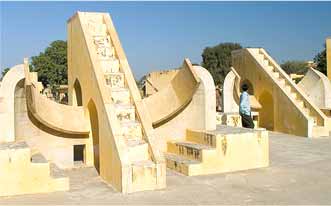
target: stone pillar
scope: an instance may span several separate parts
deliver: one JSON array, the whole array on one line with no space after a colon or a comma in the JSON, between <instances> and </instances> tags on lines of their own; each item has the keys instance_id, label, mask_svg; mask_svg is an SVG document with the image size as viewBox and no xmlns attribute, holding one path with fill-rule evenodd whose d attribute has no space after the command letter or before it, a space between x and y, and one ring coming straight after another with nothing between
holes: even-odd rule
<instances>
[{"instance_id":1,"label":"stone pillar","mask_svg":"<svg viewBox=\"0 0 331 206\"><path fill-rule=\"evenodd\" d=\"M326 40L326 53L327 69L327 75L330 81L331 79L331 37L328 37Z\"/></svg>"}]
</instances>

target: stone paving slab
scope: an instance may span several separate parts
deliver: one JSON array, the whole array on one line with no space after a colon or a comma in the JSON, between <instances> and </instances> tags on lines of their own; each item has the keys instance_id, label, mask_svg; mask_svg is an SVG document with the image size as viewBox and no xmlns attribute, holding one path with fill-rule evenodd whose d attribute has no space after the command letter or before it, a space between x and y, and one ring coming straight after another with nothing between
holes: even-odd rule
<instances>
[{"instance_id":1,"label":"stone paving slab","mask_svg":"<svg viewBox=\"0 0 331 206\"><path fill-rule=\"evenodd\" d=\"M202 176L188 177L168 170L167 179L167 188L159 191L146 191L125 195L116 192L102 181L93 168L82 168L65 171L70 178L71 189L67 192L57 192L46 194L39 194L0 198L0 204L29 204L33 205L42 204L81 204L85 205L98 204L135 205L192 205L215 204L324 204L331 205L331 138L311 139L275 133L270 133L270 167L266 168L223 174Z\"/></svg>"}]
</instances>

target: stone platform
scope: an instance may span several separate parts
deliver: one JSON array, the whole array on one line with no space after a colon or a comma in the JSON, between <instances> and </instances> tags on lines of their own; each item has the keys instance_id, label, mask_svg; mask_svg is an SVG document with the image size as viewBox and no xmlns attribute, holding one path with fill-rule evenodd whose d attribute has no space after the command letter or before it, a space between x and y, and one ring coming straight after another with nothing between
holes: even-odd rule
<instances>
[{"instance_id":1,"label":"stone platform","mask_svg":"<svg viewBox=\"0 0 331 206\"><path fill-rule=\"evenodd\" d=\"M56 166L51 164L39 153L31 155L31 150L27 143L23 141L4 143L0 144L0 196L16 195L51 192L58 191L65 191L69 189L69 181Z\"/></svg>"},{"instance_id":2,"label":"stone platform","mask_svg":"<svg viewBox=\"0 0 331 206\"><path fill-rule=\"evenodd\" d=\"M227 126L223 125L218 125L216 130L187 130L186 139L173 141L168 142L168 149L165 155L167 162L167 167L183 174L190 176L214 174L244 170L256 168L267 167L269 164L269 145L268 132L264 129L251 129Z\"/></svg>"},{"instance_id":3,"label":"stone platform","mask_svg":"<svg viewBox=\"0 0 331 206\"><path fill-rule=\"evenodd\" d=\"M66 171L66 175L70 176L70 191L45 194L28 195L11 197L4 197L0 198L0 204L54 204L62 205L65 204L122 204L130 205L139 204L160 204L164 205L175 204L195 205L202 204L331 204L331 138L315 139L311 139L269 132L270 150L270 166L266 168L257 169L238 172L213 175L189 177L168 170L167 179L167 188L162 190L156 191L140 192L128 195L124 195L116 192L107 186L97 174L93 168L83 168Z\"/></svg>"}]
</instances>

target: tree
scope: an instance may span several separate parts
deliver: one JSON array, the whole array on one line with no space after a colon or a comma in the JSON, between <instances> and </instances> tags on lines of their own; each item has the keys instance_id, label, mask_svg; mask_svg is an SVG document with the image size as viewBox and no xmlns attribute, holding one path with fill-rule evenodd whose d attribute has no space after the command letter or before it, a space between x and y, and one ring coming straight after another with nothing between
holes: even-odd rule
<instances>
[{"instance_id":1,"label":"tree","mask_svg":"<svg viewBox=\"0 0 331 206\"><path fill-rule=\"evenodd\" d=\"M316 69L325 74L326 75L327 75L326 54L326 46L324 43L324 50L323 50L314 57L314 62L315 62L317 66Z\"/></svg>"},{"instance_id":2,"label":"tree","mask_svg":"<svg viewBox=\"0 0 331 206\"><path fill-rule=\"evenodd\" d=\"M2 71L0 81L2 81L2 80L5 75L10 69L11 68L6 68Z\"/></svg>"},{"instance_id":3,"label":"tree","mask_svg":"<svg viewBox=\"0 0 331 206\"><path fill-rule=\"evenodd\" d=\"M287 61L280 65L283 70L288 74L294 73L297 74L306 74L307 71L309 67L308 63L304 61Z\"/></svg>"},{"instance_id":4,"label":"tree","mask_svg":"<svg viewBox=\"0 0 331 206\"><path fill-rule=\"evenodd\" d=\"M42 52L37 56L32 57L31 66L30 64L31 71L38 72L38 80L42 82L45 87L49 85L53 93L55 93L55 89L59 87L62 84L67 84L67 41L58 40L52 42L49 47L46 48L44 52Z\"/></svg>"},{"instance_id":5,"label":"tree","mask_svg":"<svg viewBox=\"0 0 331 206\"><path fill-rule=\"evenodd\" d=\"M203 50L202 57L203 60L202 65L205 68L210 72L214 80L216 85L222 85L224 81L225 77L230 70L231 64L231 52L234 50L240 49L243 47L238 43L220 43L219 45L212 47L207 47Z\"/></svg>"}]
</instances>

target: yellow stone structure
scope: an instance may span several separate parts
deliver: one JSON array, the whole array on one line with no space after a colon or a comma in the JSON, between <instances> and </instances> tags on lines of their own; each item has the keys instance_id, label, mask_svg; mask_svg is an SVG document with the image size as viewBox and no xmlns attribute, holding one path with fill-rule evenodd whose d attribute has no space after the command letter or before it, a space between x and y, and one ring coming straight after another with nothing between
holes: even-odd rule
<instances>
[{"instance_id":1,"label":"yellow stone structure","mask_svg":"<svg viewBox=\"0 0 331 206\"><path fill-rule=\"evenodd\" d=\"M0 196L16 195L59 191L68 190L69 188L69 182L67 177L63 177L61 173L57 172L56 167L53 163L52 165L40 154L35 154L31 157L31 151L27 144L23 141L17 141L19 142L0 144L0 180L1 184L0 189Z\"/></svg>"},{"instance_id":2,"label":"yellow stone structure","mask_svg":"<svg viewBox=\"0 0 331 206\"><path fill-rule=\"evenodd\" d=\"M327 72L327 76L317 70L310 68L303 78L298 84L298 85L305 93L310 100L330 119L331 117L331 92L330 94L331 86L331 82L330 78L331 70L331 39L327 37L326 42L326 50Z\"/></svg>"},{"instance_id":3,"label":"yellow stone structure","mask_svg":"<svg viewBox=\"0 0 331 206\"><path fill-rule=\"evenodd\" d=\"M235 171L269 166L269 153L268 132L262 129L254 130L223 126L216 126L215 87L212 77L208 71L202 67L192 65L189 59L184 59L182 66L153 93L146 98L142 98L139 91L118 36L109 14L105 13L78 12L67 21L68 39L68 105L60 104L42 94L43 87L36 72L29 72L29 64L26 58L22 64L12 67L1 82L0 93L0 181L5 183L0 185L0 196L69 190L69 179L58 175L66 169L84 166L94 166L104 181L119 192L126 193L149 190L162 189L166 187L166 166L187 175L199 175Z\"/></svg>"},{"instance_id":4,"label":"yellow stone structure","mask_svg":"<svg viewBox=\"0 0 331 206\"><path fill-rule=\"evenodd\" d=\"M319 71L312 68L310 68L303 78L298 84L299 88L301 88L305 93L310 100L315 103L317 107L321 109L322 111L327 110L331 110L331 81L328 79L329 78Z\"/></svg>"},{"instance_id":5,"label":"yellow stone structure","mask_svg":"<svg viewBox=\"0 0 331 206\"><path fill-rule=\"evenodd\" d=\"M147 115L147 108L143 103L137 86L113 24L109 15L105 13L91 13L77 12L68 22L68 89L69 105L83 107L85 114L89 116L91 128L90 136L93 147L93 154L94 164L103 179L112 185L118 190L127 193L151 189L160 189L165 187L166 167L164 157L157 149L154 142L156 137L151 121Z\"/></svg>"},{"instance_id":6,"label":"yellow stone structure","mask_svg":"<svg viewBox=\"0 0 331 206\"><path fill-rule=\"evenodd\" d=\"M223 126L219 126L218 130L210 131L192 130L188 130L186 138L182 141L172 141L168 142L168 149L166 155L168 167L174 170L189 176L211 174L235 171L251 169L254 168L265 167L269 165L269 148L268 133L265 129L259 130L253 130L235 127Z\"/></svg>"},{"instance_id":7,"label":"yellow stone structure","mask_svg":"<svg viewBox=\"0 0 331 206\"><path fill-rule=\"evenodd\" d=\"M232 57L233 67L241 78L241 82L248 82L253 88L254 92L253 94L262 107L259 112L259 126L271 130L302 136L311 137L329 136L329 132L331 129L331 121L307 96L290 78L281 68L271 56L262 48L248 48L232 52Z\"/></svg>"}]
</instances>

